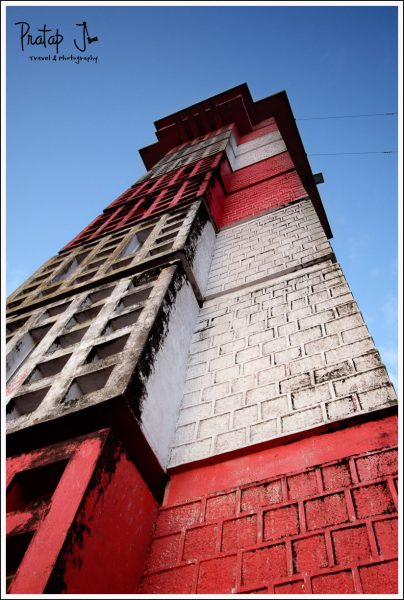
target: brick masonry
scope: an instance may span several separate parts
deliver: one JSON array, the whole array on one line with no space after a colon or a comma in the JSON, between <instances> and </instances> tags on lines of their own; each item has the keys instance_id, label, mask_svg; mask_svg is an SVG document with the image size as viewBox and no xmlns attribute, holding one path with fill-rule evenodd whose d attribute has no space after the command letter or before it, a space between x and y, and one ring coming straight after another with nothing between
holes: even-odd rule
<instances>
[{"instance_id":1,"label":"brick masonry","mask_svg":"<svg viewBox=\"0 0 404 600\"><path fill-rule=\"evenodd\" d=\"M248 141L243 141L237 145L235 135L231 136L229 143L226 148L226 152L228 159L233 171L237 171L245 168L253 164L264 160L286 151L286 146L280 133L277 129L259 136Z\"/></svg>"},{"instance_id":2,"label":"brick masonry","mask_svg":"<svg viewBox=\"0 0 404 600\"><path fill-rule=\"evenodd\" d=\"M379 438L386 446L370 451L351 453L359 433L355 427L344 431L344 446L340 445L340 433L329 434L323 450L321 438L316 438L314 461L310 468L290 471L299 452L299 442L278 450L286 462L280 474L268 479L249 480L249 470L243 471L244 484L226 489L220 489L220 478L212 480L213 490L192 498L192 478L189 485L186 501L166 505L160 510L148 563L141 588L143 593L267 593L271 594L304 593L322 594L327 593L397 593L397 451L387 427L383 423L378 427L384 430ZM195 469L194 480L207 480L204 471ZM338 459L324 462L325 451L330 455L330 449ZM360 426L373 436L372 424ZM230 459L222 469L224 473L232 468ZM176 486L176 478L174 474L171 486Z\"/></svg>"},{"instance_id":3,"label":"brick masonry","mask_svg":"<svg viewBox=\"0 0 404 600\"><path fill-rule=\"evenodd\" d=\"M170 463L171 467L227 452L323 425L327 423L396 404L396 395L339 265L329 261L300 272L263 284L252 285L248 289L223 295L206 302L200 312L198 325L191 345L185 391L180 410Z\"/></svg>"},{"instance_id":4,"label":"brick masonry","mask_svg":"<svg viewBox=\"0 0 404 600\"><path fill-rule=\"evenodd\" d=\"M287 170L293 169L294 165L288 152L283 152L267 159L259 161L247 168L244 168L234 172L229 182L228 192L233 192L263 180Z\"/></svg>"},{"instance_id":5,"label":"brick masonry","mask_svg":"<svg viewBox=\"0 0 404 600\"><path fill-rule=\"evenodd\" d=\"M283 270L302 266L305 262L329 255L332 250L310 200L306 200L274 211L241 224L222 230L218 234L207 287L206 296L227 290L246 283L250 283L260 278L277 273Z\"/></svg>"},{"instance_id":6,"label":"brick masonry","mask_svg":"<svg viewBox=\"0 0 404 600\"><path fill-rule=\"evenodd\" d=\"M221 227L232 224L238 221L261 213L272 208L282 206L296 200L307 197L307 193L296 171L288 171L245 188L229 194L226 199L226 203L219 224Z\"/></svg>"},{"instance_id":7,"label":"brick masonry","mask_svg":"<svg viewBox=\"0 0 404 600\"><path fill-rule=\"evenodd\" d=\"M267 133L269 133L278 129L275 119L272 117L260 122L251 132L240 136L238 144L242 144L249 141L250 141Z\"/></svg>"}]
</instances>

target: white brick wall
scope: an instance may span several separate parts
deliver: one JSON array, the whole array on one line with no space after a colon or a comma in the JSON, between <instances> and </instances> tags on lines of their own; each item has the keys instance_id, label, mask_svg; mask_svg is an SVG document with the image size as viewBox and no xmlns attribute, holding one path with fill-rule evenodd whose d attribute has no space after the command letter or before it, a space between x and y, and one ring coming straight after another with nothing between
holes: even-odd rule
<instances>
[{"instance_id":1,"label":"white brick wall","mask_svg":"<svg viewBox=\"0 0 404 600\"><path fill-rule=\"evenodd\" d=\"M395 394L339 266L327 262L275 280L260 284L207 301L200 312L199 323L191 346L186 389L179 415L177 433L172 450L170 466L174 466L314 427L330 421L377 409L395 402ZM295 239L291 233L284 236L295 248L302 244L297 232L309 237L316 221L307 202L222 232L218 235L218 245L211 273L212 278L222 263L224 270L218 280L228 277L226 285L230 286L252 269L241 265L241 260L251 261L258 249L273 241L269 224L272 218L278 225L284 218L286 231L296 226ZM241 270L234 276L231 267L235 260Z\"/></svg>"},{"instance_id":2,"label":"white brick wall","mask_svg":"<svg viewBox=\"0 0 404 600\"><path fill-rule=\"evenodd\" d=\"M330 253L331 249L310 199L296 204L279 209L236 226L220 231L217 237L215 253L212 260L206 294L208 296L277 273L285 269L297 266ZM334 305L334 298L324 295L328 286L324 281L325 287L318 291L322 299L329 303L331 309ZM308 307L302 301L293 308L303 307L302 317L307 313ZM305 290L298 290L293 299L300 299L305 297ZM277 306L273 316L283 312L283 306ZM242 312L236 316L242 316Z\"/></svg>"},{"instance_id":3,"label":"white brick wall","mask_svg":"<svg viewBox=\"0 0 404 600\"><path fill-rule=\"evenodd\" d=\"M226 152L228 159L233 171L240 169L265 159L269 158L287 150L286 146L279 131L277 130L271 132L243 144L237 145L234 134L230 137L230 141L226 148Z\"/></svg>"}]
</instances>

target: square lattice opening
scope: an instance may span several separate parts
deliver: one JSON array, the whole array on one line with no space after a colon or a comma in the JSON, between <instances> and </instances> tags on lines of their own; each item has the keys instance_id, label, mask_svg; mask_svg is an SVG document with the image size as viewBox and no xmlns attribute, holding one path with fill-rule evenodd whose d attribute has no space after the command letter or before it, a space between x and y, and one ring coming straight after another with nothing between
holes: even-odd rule
<instances>
[{"instance_id":1,"label":"square lattice opening","mask_svg":"<svg viewBox=\"0 0 404 600\"><path fill-rule=\"evenodd\" d=\"M128 335L122 336L95 346L92 349L88 355L86 362L90 363L99 361L114 355L121 352L124 348L129 337L129 333Z\"/></svg>"},{"instance_id":2,"label":"square lattice opening","mask_svg":"<svg viewBox=\"0 0 404 600\"><path fill-rule=\"evenodd\" d=\"M7 490L6 505L7 512L13 511L17 511L21 512L34 509L51 498L57 487L66 467L68 460L61 460L34 468L18 472L12 480Z\"/></svg>"},{"instance_id":3,"label":"square lattice opening","mask_svg":"<svg viewBox=\"0 0 404 600\"><path fill-rule=\"evenodd\" d=\"M109 321L103 332L103 335L113 332L136 323L141 313L142 309L134 310L126 313L120 316L114 318Z\"/></svg>"},{"instance_id":4,"label":"square lattice opening","mask_svg":"<svg viewBox=\"0 0 404 600\"><path fill-rule=\"evenodd\" d=\"M50 388L51 387L41 388L41 389L14 397L7 405L6 410L6 417L7 421L12 420L21 416L32 412L37 409L42 402Z\"/></svg>"},{"instance_id":5,"label":"square lattice opening","mask_svg":"<svg viewBox=\"0 0 404 600\"><path fill-rule=\"evenodd\" d=\"M67 354L54 359L43 362L38 364L24 383L32 383L36 381L40 380L44 378L56 375L61 372L63 368L69 359L72 354Z\"/></svg>"},{"instance_id":6,"label":"square lattice opening","mask_svg":"<svg viewBox=\"0 0 404 600\"><path fill-rule=\"evenodd\" d=\"M110 367L98 371L94 371L78 377L74 379L65 396L64 400L68 401L75 400L83 396L101 389L104 387L114 367Z\"/></svg>"},{"instance_id":7,"label":"square lattice opening","mask_svg":"<svg viewBox=\"0 0 404 600\"><path fill-rule=\"evenodd\" d=\"M25 554L32 539L35 531L28 532L7 536L6 541L6 591L8 591L13 580Z\"/></svg>"}]
</instances>

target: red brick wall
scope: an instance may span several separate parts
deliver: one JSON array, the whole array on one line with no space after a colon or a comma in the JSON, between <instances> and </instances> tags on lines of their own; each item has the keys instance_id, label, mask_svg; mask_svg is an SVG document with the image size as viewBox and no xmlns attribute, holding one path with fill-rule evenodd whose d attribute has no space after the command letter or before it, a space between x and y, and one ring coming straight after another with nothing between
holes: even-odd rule
<instances>
[{"instance_id":1,"label":"red brick wall","mask_svg":"<svg viewBox=\"0 0 404 600\"><path fill-rule=\"evenodd\" d=\"M219 464L214 466L214 478L208 467L195 470L189 481L205 478L205 493L192 498L192 484L185 500L164 506L160 511L142 587L142 593L242 593L253 592L282 594L293 593L338 594L349 593L397 593L397 464L396 437L392 428L393 417L375 424L370 423L311 439L311 447L316 447L316 455L308 455L309 468L294 470L304 448L306 440L280 448L262 451L257 459L264 466L266 460L285 454L286 468L280 459L279 474L257 481L248 477L249 469L239 475L240 459L235 459L233 478L244 478L245 483L225 489L217 489ZM176 477L181 478L184 474L173 475L168 496L176 497ZM221 465L226 480L232 468L230 459ZM367 438L370 450L357 453L359 436L362 446ZM375 438L383 446L375 450ZM253 454L247 460L252 464Z\"/></svg>"},{"instance_id":2,"label":"red brick wall","mask_svg":"<svg viewBox=\"0 0 404 600\"><path fill-rule=\"evenodd\" d=\"M227 196L221 220L219 224L220 227L231 224L240 220L257 215L273 208L287 204L295 200L307 197L307 193L302 184L296 171L289 171L232 193Z\"/></svg>"},{"instance_id":3,"label":"red brick wall","mask_svg":"<svg viewBox=\"0 0 404 600\"><path fill-rule=\"evenodd\" d=\"M283 152L274 156L239 170L235 171L232 175L228 192L233 192L249 186L294 168L294 165L288 152Z\"/></svg>"}]
</instances>

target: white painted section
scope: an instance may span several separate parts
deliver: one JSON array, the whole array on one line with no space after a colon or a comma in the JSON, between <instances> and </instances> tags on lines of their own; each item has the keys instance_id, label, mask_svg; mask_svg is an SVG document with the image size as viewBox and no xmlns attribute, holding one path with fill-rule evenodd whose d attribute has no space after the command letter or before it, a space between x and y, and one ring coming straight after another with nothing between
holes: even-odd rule
<instances>
[{"instance_id":1,"label":"white painted section","mask_svg":"<svg viewBox=\"0 0 404 600\"><path fill-rule=\"evenodd\" d=\"M187 369L188 352L199 309L194 293L190 285L186 283L179 292L171 311L167 334L162 347L155 358L154 369L146 385L147 394L144 400L144 406L141 418L141 426L147 440L164 469L168 462L169 451L174 435L178 412L182 397Z\"/></svg>"},{"instance_id":2,"label":"white painted section","mask_svg":"<svg viewBox=\"0 0 404 600\"><path fill-rule=\"evenodd\" d=\"M206 296L246 284L289 268L300 266L310 260L318 258L333 251L332 250L310 199L292 205L288 205L248 221L220 231L217 236L215 252L212 260L206 292Z\"/></svg>"},{"instance_id":3,"label":"white painted section","mask_svg":"<svg viewBox=\"0 0 404 600\"><path fill-rule=\"evenodd\" d=\"M269 158L287 150L286 146L278 130L276 130L243 144L237 145L234 133L230 138L229 143L226 148L226 154L233 172L240 169L265 159Z\"/></svg>"},{"instance_id":4,"label":"white painted section","mask_svg":"<svg viewBox=\"0 0 404 600\"><path fill-rule=\"evenodd\" d=\"M242 154L237 157L235 165L234 170L238 170L240 169L269 158L283 152L287 150L286 146L283 140L278 140L278 141L267 144L258 148Z\"/></svg>"},{"instance_id":5,"label":"white painted section","mask_svg":"<svg viewBox=\"0 0 404 600\"><path fill-rule=\"evenodd\" d=\"M282 140L279 130L273 131L258 137L248 142L238 145L237 152L238 156L244 153L249 152L255 150L260 147L270 144L277 141Z\"/></svg>"},{"instance_id":6,"label":"white painted section","mask_svg":"<svg viewBox=\"0 0 404 600\"><path fill-rule=\"evenodd\" d=\"M200 313L190 349L187 376L169 466L173 467L309 429L329 422L386 407L397 402L394 390L339 266L325 261L318 265L259 284L205 301ZM223 263L228 263L227 256L222 256ZM354 393L359 400L351 400Z\"/></svg>"},{"instance_id":7,"label":"white painted section","mask_svg":"<svg viewBox=\"0 0 404 600\"><path fill-rule=\"evenodd\" d=\"M237 156L237 144L235 135L232 131L232 133L230 137L229 142L226 147L225 151L231 167L234 172L234 168Z\"/></svg>"},{"instance_id":8,"label":"white painted section","mask_svg":"<svg viewBox=\"0 0 404 600\"><path fill-rule=\"evenodd\" d=\"M209 271L215 247L216 235L213 227L210 221L207 222L197 242L197 250L195 254L192 269L195 279L202 295L204 296L206 289L209 276Z\"/></svg>"}]
</instances>

